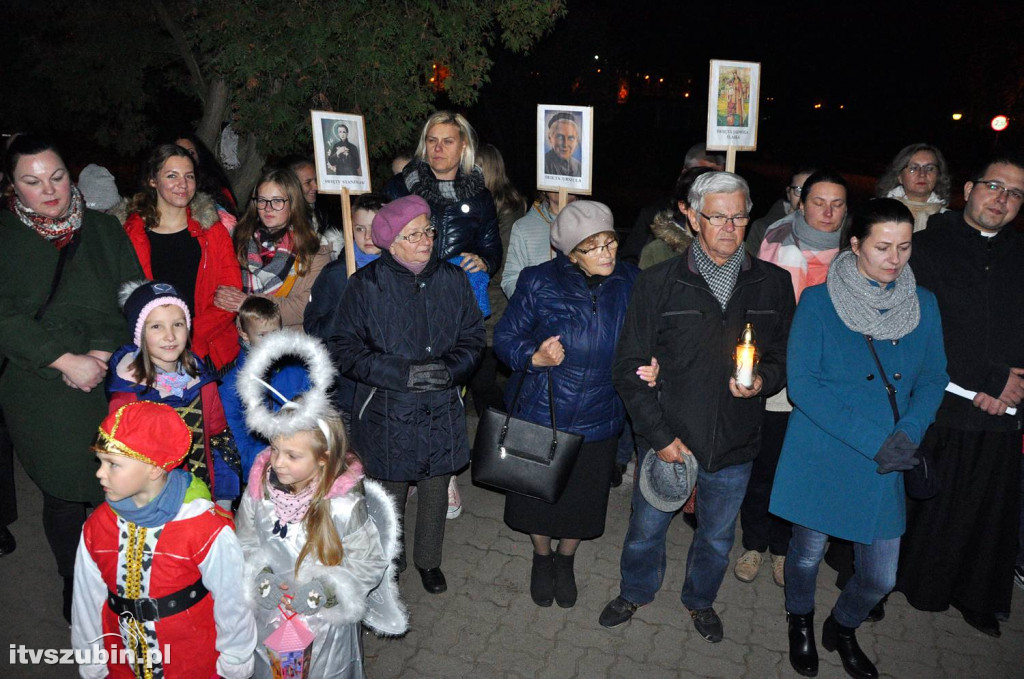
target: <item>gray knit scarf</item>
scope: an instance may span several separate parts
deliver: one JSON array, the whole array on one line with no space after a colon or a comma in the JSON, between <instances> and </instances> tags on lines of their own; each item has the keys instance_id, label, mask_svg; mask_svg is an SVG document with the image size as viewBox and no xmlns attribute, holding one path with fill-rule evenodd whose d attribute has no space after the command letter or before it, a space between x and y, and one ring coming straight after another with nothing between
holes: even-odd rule
<instances>
[{"instance_id":1,"label":"gray knit scarf","mask_svg":"<svg viewBox=\"0 0 1024 679\"><path fill-rule=\"evenodd\" d=\"M708 254L704 252L699 239L694 239L692 249L698 270L709 286L716 299L724 311L733 291L745 254L745 248L741 245L734 254L720 266L715 263Z\"/></svg>"},{"instance_id":2,"label":"gray knit scarf","mask_svg":"<svg viewBox=\"0 0 1024 679\"><path fill-rule=\"evenodd\" d=\"M830 298L841 320L852 331L882 340L894 340L902 338L916 328L920 320L920 309L915 278L909 265L905 266L893 285L881 286L862 275L857 268L857 257L851 250L844 250L837 255L830 265L827 277L827 287Z\"/></svg>"}]
</instances>

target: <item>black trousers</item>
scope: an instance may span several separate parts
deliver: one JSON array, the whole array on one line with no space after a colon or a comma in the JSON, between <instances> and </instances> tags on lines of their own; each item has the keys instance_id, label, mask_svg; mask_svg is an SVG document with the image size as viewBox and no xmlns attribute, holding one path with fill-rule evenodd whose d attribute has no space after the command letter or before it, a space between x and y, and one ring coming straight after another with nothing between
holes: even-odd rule
<instances>
[{"instance_id":1,"label":"black trousers","mask_svg":"<svg viewBox=\"0 0 1024 679\"><path fill-rule=\"evenodd\" d=\"M56 560L59 575L64 578L73 577L76 553L86 514L87 504L80 502L70 502L50 495L43 492L43 526L45 535Z\"/></svg>"},{"instance_id":2,"label":"black trousers","mask_svg":"<svg viewBox=\"0 0 1024 679\"><path fill-rule=\"evenodd\" d=\"M789 412L766 411L764 415L761 444L758 455L754 460L746 493L740 511L740 520L742 531L742 542L744 549L762 552L768 549L772 555L786 556L792 529L791 523L768 513L770 497L789 418Z\"/></svg>"},{"instance_id":3,"label":"black trousers","mask_svg":"<svg viewBox=\"0 0 1024 679\"><path fill-rule=\"evenodd\" d=\"M0 410L0 527L6 527L18 519L14 476L13 447L6 424Z\"/></svg>"}]
</instances>

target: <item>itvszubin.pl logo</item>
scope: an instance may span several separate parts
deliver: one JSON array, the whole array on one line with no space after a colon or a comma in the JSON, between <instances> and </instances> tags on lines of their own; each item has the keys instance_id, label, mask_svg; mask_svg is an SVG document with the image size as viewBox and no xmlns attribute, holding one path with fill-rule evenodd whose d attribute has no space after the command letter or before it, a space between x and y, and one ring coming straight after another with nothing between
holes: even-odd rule
<instances>
[{"instance_id":1,"label":"itvszubin.pl logo","mask_svg":"<svg viewBox=\"0 0 1024 679\"><path fill-rule=\"evenodd\" d=\"M136 634L137 626L129 623L134 622L132 615L126 612L120 617L119 624L120 632L103 634L88 642L90 647L77 649L29 648L19 644L9 644L9 664L38 665L75 664L79 665L100 664L117 664L136 665L138 660L134 649L138 646L145 648L145 657L141 660L147 668L170 662L171 654L170 644L166 644L161 648L149 648L145 639ZM106 637L111 637L121 643L108 642L108 646L104 648L102 640ZM121 640L129 641L127 648Z\"/></svg>"}]
</instances>

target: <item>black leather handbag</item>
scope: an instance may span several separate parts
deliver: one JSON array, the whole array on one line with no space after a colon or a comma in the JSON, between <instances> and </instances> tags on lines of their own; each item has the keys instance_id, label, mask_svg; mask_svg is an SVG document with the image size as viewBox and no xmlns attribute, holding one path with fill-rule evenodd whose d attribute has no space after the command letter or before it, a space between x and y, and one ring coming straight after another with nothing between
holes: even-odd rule
<instances>
[{"instance_id":1,"label":"black leather handbag","mask_svg":"<svg viewBox=\"0 0 1024 679\"><path fill-rule=\"evenodd\" d=\"M906 494L913 500L927 500L937 495L941 487L936 471L935 461L931 450L918 447L916 455L920 462L916 467L903 472L905 489ZM894 425L898 425L900 417L899 411L895 396L896 389L889 381L875 349L872 337L864 335L875 362L887 393L894 420Z\"/></svg>"},{"instance_id":2,"label":"black leather handbag","mask_svg":"<svg viewBox=\"0 0 1024 679\"><path fill-rule=\"evenodd\" d=\"M519 382L508 414L489 407L480 419L473 448L472 463L472 479L476 483L552 503L559 499L566 486L584 439L582 435L557 431L550 372L547 381L551 427L546 426L512 417L526 375Z\"/></svg>"}]
</instances>

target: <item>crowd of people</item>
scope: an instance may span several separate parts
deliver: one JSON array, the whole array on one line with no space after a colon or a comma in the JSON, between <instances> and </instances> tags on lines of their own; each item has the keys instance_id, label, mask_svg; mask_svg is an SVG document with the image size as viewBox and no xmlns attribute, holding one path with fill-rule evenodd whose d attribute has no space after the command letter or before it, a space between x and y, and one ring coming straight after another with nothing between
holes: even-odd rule
<instances>
[{"instance_id":1,"label":"crowd of people","mask_svg":"<svg viewBox=\"0 0 1024 679\"><path fill-rule=\"evenodd\" d=\"M921 611L958 610L971 627L998 638L1015 583L1024 589L1021 407L1024 388L1024 239L1012 226L1024 201L1024 159L995 155L965 177L962 212L949 211L953 177L940 149L924 143L902 148L877 184L877 196L850 210L845 177L829 167L797 167L778 201L756 221L748 183L699 144L688 153L672 195L643 211L622 247L610 208L589 198L540 191L530 206L507 178L499 149L481 144L465 116L441 110L424 122L416 149L378 194L359 195L352 206L355 271L348 271L336 222L318 205L315 165L300 154L265 168L247 201L237 201L210 151L188 134L152 149L135 195L121 200L109 174L89 165L76 186L57 147L40 136L17 134L5 151L0 236L15 254L0 271L7 295L0 297L0 556L15 550L13 453L43 494L43 527L63 583L63 608L76 649L96 649L104 632L136 655L187 638L195 652L167 661L165 676L270 676L282 668L276 631L301 619L312 637L313 676L363 676L359 625L398 635L409 626L396 584L408 561L402 533L408 498L418 493L412 561L427 593L446 592L443 551L446 522L462 512L456 477L472 464L465 401L583 438L567 484L554 503L508 492L503 520L533 543L528 589L535 605L573 607L578 597L573 558L580 543L604 534L609 493L635 458L630 520L621 550L619 595L600 612L599 626L617 628L653 601L666 573L666 532L678 512L694 527L681 598L698 636L714 644L726 635L715 606L740 521L743 552L730 570L748 584L767 560L787 615L790 663L804 677L818 674L817 638L853 677L878 677L878 669L857 643L856 628L884 617L886 597L897 590ZM817 634L814 618L817 574L822 560L836 568L841 592ZM740 369L739 341L756 340L756 360ZM509 304L493 318L490 293L499 285ZM82 676L107 676L106 660L82 665Z\"/></svg>"}]
</instances>

